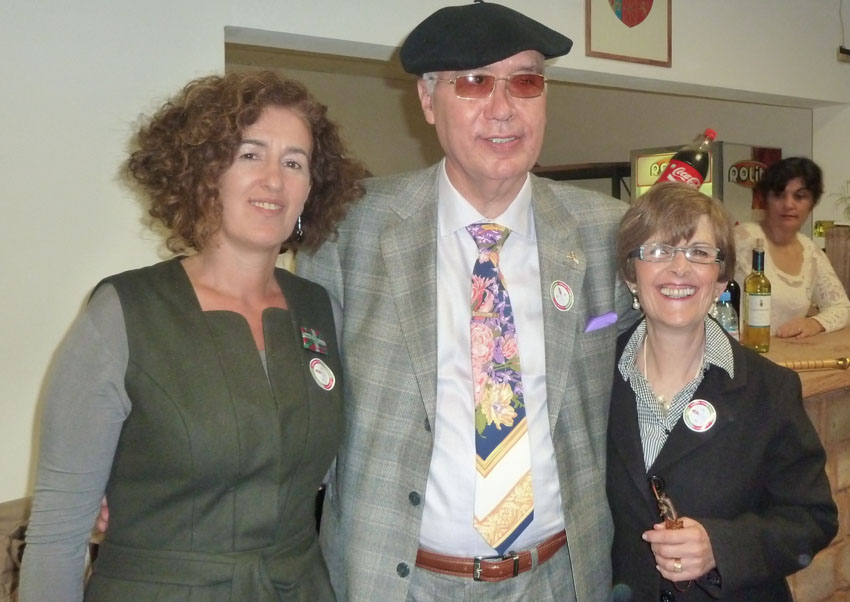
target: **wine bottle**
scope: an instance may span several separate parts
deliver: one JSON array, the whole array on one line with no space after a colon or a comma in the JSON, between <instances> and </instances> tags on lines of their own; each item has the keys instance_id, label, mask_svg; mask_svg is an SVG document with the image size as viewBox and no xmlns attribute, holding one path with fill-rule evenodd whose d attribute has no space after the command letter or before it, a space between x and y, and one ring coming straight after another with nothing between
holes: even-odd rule
<instances>
[{"instance_id":1,"label":"wine bottle","mask_svg":"<svg viewBox=\"0 0 850 602\"><path fill-rule=\"evenodd\" d=\"M739 284L734 279L730 279L727 284L726 291L730 294L732 307L734 308L737 315L741 317L740 294L741 296L740 288Z\"/></svg>"},{"instance_id":2,"label":"wine bottle","mask_svg":"<svg viewBox=\"0 0 850 602\"><path fill-rule=\"evenodd\" d=\"M752 271L744 281L744 328L741 340L742 344L761 353L769 351L770 339L770 325L771 285L764 273L764 254L763 239L758 239L752 253Z\"/></svg>"}]
</instances>

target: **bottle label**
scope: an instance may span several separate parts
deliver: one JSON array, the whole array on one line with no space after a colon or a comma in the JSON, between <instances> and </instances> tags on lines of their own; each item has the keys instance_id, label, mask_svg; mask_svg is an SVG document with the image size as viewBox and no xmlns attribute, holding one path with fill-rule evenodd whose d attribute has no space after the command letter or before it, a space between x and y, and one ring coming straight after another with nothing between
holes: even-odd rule
<instances>
[{"instance_id":1,"label":"bottle label","mask_svg":"<svg viewBox=\"0 0 850 602\"><path fill-rule=\"evenodd\" d=\"M686 184L695 188L699 188L703 182L701 175L690 165L686 163L671 159L667 167L658 180L660 182L677 182Z\"/></svg>"},{"instance_id":2,"label":"bottle label","mask_svg":"<svg viewBox=\"0 0 850 602\"><path fill-rule=\"evenodd\" d=\"M747 293L747 325L750 327L770 327L770 316L771 298L770 294L759 294Z\"/></svg>"}]
</instances>

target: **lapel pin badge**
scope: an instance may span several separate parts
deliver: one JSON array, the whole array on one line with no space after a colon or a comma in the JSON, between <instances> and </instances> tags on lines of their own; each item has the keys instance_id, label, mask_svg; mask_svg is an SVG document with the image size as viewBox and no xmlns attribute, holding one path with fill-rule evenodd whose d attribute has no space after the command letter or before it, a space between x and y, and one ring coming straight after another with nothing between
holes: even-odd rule
<instances>
[{"instance_id":1,"label":"lapel pin badge","mask_svg":"<svg viewBox=\"0 0 850 602\"><path fill-rule=\"evenodd\" d=\"M309 363L309 369L314 380L320 387L326 391L331 391L335 385L335 376L332 370L319 358L312 358Z\"/></svg>"},{"instance_id":2,"label":"lapel pin badge","mask_svg":"<svg viewBox=\"0 0 850 602\"><path fill-rule=\"evenodd\" d=\"M716 411L714 407L710 402L700 399L693 399L687 406L683 414L683 420L688 428L693 431L698 433L707 431L714 425L717 417Z\"/></svg>"},{"instance_id":3,"label":"lapel pin badge","mask_svg":"<svg viewBox=\"0 0 850 602\"><path fill-rule=\"evenodd\" d=\"M304 348L323 355L327 354L327 344L320 332L314 329L302 327L300 329L302 340L302 344Z\"/></svg>"},{"instance_id":4,"label":"lapel pin badge","mask_svg":"<svg viewBox=\"0 0 850 602\"><path fill-rule=\"evenodd\" d=\"M567 311L572 308L574 301L574 295L569 285L559 279L551 283L550 292L551 299L555 307L560 311Z\"/></svg>"}]
</instances>

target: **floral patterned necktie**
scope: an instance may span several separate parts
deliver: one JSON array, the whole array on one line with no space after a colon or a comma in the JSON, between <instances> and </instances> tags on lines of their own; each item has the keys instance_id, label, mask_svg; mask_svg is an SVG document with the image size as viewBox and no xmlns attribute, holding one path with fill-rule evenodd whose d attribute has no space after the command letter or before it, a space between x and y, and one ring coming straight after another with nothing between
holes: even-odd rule
<instances>
[{"instance_id":1,"label":"floral patterned necktie","mask_svg":"<svg viewBox=\"0 0 850 602\"><path fill-rule=\"evenodd\" d=\"M474 526L491 547L503 556L517 537L533 521L533 495L530 458L530 447L515 326L510 301L499 266L499 253L511 230L494 223L479 223L466 227L478 246L478 256L472 275L470 344L474 387L476 459L476 487L474 507Z\"/></svg>"}]
</instances>

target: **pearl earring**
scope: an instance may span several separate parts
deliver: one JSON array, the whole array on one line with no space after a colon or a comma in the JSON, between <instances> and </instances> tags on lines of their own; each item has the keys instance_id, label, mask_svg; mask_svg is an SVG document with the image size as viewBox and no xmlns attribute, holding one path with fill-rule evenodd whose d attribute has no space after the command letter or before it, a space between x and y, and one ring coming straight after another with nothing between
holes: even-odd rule
<instances>
[{"instance_id":1,"label":"pearl earring","mask_svg":"<svg viewBox=\"0 0 850 602\"><path fill-rule=\"evenodd\" d=\"M639 300L637 296L637 291L633 289L631 293L633 297L632 306L632 308L636 310L640 310L641 306Z\"/></svg>"}]
</instances>

